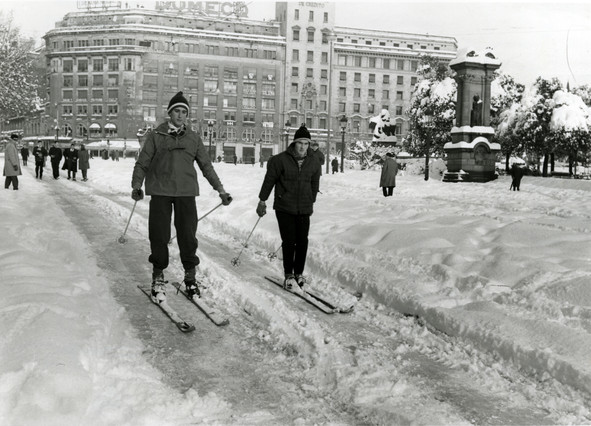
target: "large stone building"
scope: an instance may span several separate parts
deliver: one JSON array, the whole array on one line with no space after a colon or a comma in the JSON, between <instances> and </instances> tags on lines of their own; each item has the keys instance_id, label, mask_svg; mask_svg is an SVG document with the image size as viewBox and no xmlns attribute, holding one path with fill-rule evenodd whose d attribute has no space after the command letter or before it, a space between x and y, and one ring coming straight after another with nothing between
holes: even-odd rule
<instances>
[{"instance_id":1,"label":"large stone building","mask_svg":"<svg viewBox=\"0 0 591 426\"><path fill-rule=\"evenodd\" d=\"M349 138L370 139L368 119L387 108L397 124L398 141L408 132L405 115L413 86L417 80L416 70L421 54L430 54L449 62L455 55L457 44L455 38L339 27L335 25L335 2L276 2L276 16L262 21L248 19L248 10L244 3L210 2L157 2L152 10L115 2L79 1L79 7L88 7L68 14L44 35L46 47L47 87L45 112L36 128L41 134L67 136L83 140L138 140L146 130L165 119L167 102L180 89L191 103L190 119L192 127L201 133L206 144L212 142L212 155L230 158L235 154L245 162L257 161L284 148L286 140L301 123L305 123L322 146L335 149L329 139L340 133L339 126L343 115L348 119L347 133Z\"/></svg>"}]
</instances>

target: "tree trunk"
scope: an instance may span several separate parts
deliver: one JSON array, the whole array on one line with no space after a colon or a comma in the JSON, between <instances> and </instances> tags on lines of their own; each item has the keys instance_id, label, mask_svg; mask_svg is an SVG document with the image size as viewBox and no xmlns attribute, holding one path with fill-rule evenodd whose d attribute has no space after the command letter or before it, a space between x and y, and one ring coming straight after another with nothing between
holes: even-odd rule
<instances>
[{"instance_id":1,"label":"tree trunk","mask_svg":"<svg viewBox=\"0 0 591 426\"><path fill-rule=\"evenodd\" d=\"M506 156L506 173L509 173L510 171L510 159L511 153L507 153Z\"/></svg>"},{"instance_id":2,"label":"tree trunk","mask_svg":"<svg viewBox=\"0 0 591 426\"><path fill-rule=\"evenodd\" d=\"M569 175L572 175L573 173L573 160L572 155L569 154L568 160L569 164Z\"/></svg>"},{"instance_id":3,"label":"tree trunk","mask_svg":"<svg viewBox=\"0 0 591 426\"><path fill-rule=\"evenodd\" d=\"M555 168L555 156L554 151L551 155L550 159L551 163L550 162L551 172L554 172Z\"/></svg>"},{"instance_id":4,"label":"tree trunk","mask_svg":"<svg viewBox=\"0 0 591 426\"><path fill-rule=\"evenodd\" d=\"M547 172L548 170L549 154L548 152L545 152L544 155L543 167L542 174L543 177L547 177L548 173Z\"/></svg>"}]
</instances>

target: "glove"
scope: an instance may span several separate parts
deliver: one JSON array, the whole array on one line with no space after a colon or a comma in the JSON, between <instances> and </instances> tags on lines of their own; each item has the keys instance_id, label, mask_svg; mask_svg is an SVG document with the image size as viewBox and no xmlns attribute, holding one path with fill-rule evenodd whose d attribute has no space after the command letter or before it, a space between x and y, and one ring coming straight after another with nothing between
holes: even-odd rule
<instances>
[{"instance_id":1,"label":"glove","mask_svg":"<svg viewBox=\"0 0 591 426\"><path fill-rule=\"evenodd\" d=\"M133 189L131 194L131 198L136 201L142 200L144 198L144 194L142 189Z\"/></svg>"},{"instance_id":2,"label":"glove","mask_svg":"<svg viewBox=\"0 0 591 426\"><path fill-rule=\"evenodd\" d=\"M266 213L266 206L265 202L261 201L259 201L258 206L257 204L256 212L259 217L263 217Z\"/></svg>"},{"instance_id":3,"label":"glove","mask_svg":"<svg viewBox=\"0 0 591 426\"><path fill-rule=\"evenodd\" d=\"M220 193L219 195L222 201L222 204L225 206L229 205L233 199L232 198L230 194L226 193Z\"/></svg>"},{"instance_id":4,"label":"glove","mask_svg":"<svg viewBox=\"0 0 591 426\"><path fill-rule=\"evenodd\" d=\"M16 165L13 166L15 172L18 171L18 166Z\"/></svg>"}]
</instances>

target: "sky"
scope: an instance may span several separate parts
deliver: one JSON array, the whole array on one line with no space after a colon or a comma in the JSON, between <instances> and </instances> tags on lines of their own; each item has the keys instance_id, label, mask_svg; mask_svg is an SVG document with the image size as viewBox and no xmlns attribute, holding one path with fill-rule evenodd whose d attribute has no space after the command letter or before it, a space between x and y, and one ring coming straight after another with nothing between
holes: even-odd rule
<instances>
[{"instance_id":1,"label":"sky","mask_svg":"<svg viewBox=\"0 0 591 426\"><path fill-rule=\"evenodd\" d=\"M441 1L419 2L404 2L395 0L386 2L337 2L336 21L339 26L450 36L457 38L459 48L474 48L478 50L491 46L503 63L501 70L515 77L517 81L527 85L533 83L538 76L549 78L558 77L562 82L570 81L571 86L591 84L591 1L566 2L528 1L524 2L506 1L485 2L481 1L447 2ZM16 22L26 34L39 38L68 12L76 10L76 0L49 1L9 0L2 3L2 11L13 10ZM267 1L247 1L250 19L272 19L274 15L274 3Z\"/></svg>"},{"instance_id":2,"label":"sky","mask_svg":"<svg viewBox=\"0 0 591 426\"><path fill-rule=\"evenodd\" d=\"M213 425L404 424L449 425L498 424L591 424L591 366L588 359L591 342L590 180L523 177L520 191L509 191L509 176L487 183L445 183L440 180L441 160L433 160L431 180L423 181L420 158L398 174L393 197L384 198L379 187L380 167L323 175L311 222L309 249L305 272L310 286L341 307L356 306L351 314L325 314L264 280L263 276L281 274L281 260L267 257L280 246L276 217L271 211L258 222L255 209L265 169L258 166L215 163L216 172L234 199L231 205L217 209L199 223L199 273L204 299L231 321L226 327L217 327L169 285L167 296L170 305L198 329L184 335L135 286L149 285L148 198L138 202L126 229L132 206L129 184L134 162L130 157L117 162L96 157L90 163L87 182L52 179L48 163L42 180L35 179L33 161L22 167L19 190L0 190L0 425L57 426ZM201 195L196 199L200 218L220 202L218 195L199 174ZM165 278L171 281L183 276L177 246L173 243ZM127 228L126 243L117 242ZM364 294L359 302L352 295L356 291ZM240 256L239 266L230 261Z\"/></svg>"}]
</instances>

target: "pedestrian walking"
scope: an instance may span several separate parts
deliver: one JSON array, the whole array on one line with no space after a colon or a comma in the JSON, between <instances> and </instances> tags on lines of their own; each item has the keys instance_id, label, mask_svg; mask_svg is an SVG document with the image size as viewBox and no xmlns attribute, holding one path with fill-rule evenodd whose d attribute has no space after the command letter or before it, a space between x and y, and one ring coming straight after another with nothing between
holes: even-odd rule
<instances>
[{"instance_id":1,"label":"pedestrian walking","mask_svg":"<svg viewBox=\"0 0 591 426\"><path fill-rule=\"evenodd\" d=\"M171 216L174 208L174 221L181 260L184 270L184 283L190 297L199 293L196 278L196 268L201 261L196 253L198 245L196 235L198 219L195 197L199 196L199 186L194 163L196 162L205 178L219 194L223 205L228 206L233 199L225 190L213 166L207 149L202 142L201 137L185 124L189 111L189 104L182 92L178 92L170 101L168 107L169 121L164 122L148 134L133 171L132 180L132 198L137 201L143 199L144 193L141 189L145 179L145 194L151 196L149 210L149 237L151 252L148 260L152 265L152 298L156 304L166 300L164 272L169 263L169 254L168 245L171 235Z\"/></svg>"},{"instance_id":2,"label":"pedestrian walking","mask_svg":"<svg viewBox=\"0 0 591 426\"><path fill-rule=\"evenodd\" d=\"M234 165L237 165L237 161L238 159L236 155L234 153L233 157L233 161Z\"/></svg>"},{"instance_id":3,"label":"pedestrian walking","mask_svg":"<svg viewBox=\"0 0 591 426\"><path fill-rule=\"evenodd\" d=\"M334 174L338 172L338 170L339 164L337 158L333 158L332 162L331 160L332 174Z\"/></svg>"},{"instance_id":4,"label":"pedestrian walking","mask_svg":"<svg viewBox=\"0 0 591 426\"><path fill-rule=\"evenodd\" d=\"M59 179L59 165L62 158L62 150L58 146L57 141L54 141L52 146L49 151L49 155L52 168L53 176L54 179Z\"/></svg>"},{"instance_id":5,"label":"pedestrian walking","mask_svg":"<svg viewBox=\"0 0 591 426\"><path fill-rule=\"evenodd\" d=\"M398 170L398 163L397 165L395 154L388 152L385 157L382 167L380 179L380 186L382 189L384 197L393 196L393 189L396 185L396 177Z\"/></svg>"},{"instance_id":6,"label":"pedestrian walking","mask_svg":"<svg viewBox=\"0 0 591 426\"><path fill-rule=\"evenodd\" d=\"M65 150L64 154L65 160L65 167L67 171L67 179L70 180L76 181L77 166L78 158L78 150L75 149L75 145L76 144L72 143L69 148Z\"/></svg>"},{"instance_id":7,"label":"pedestrian walking","mask_svg":"<svg viewBox=\"0 0 591 426\"><path fill-rule=\"evenodd\" d=\"M16 142L18 139L18 134L12 134L10 139L7 141L4 155L5 157L5 161L3 174L5 177L5 189L8 189L12 183L13 190L18 190L19 182L18 178L22 173L19 160L18 153L16 146Z\"/></svg>"},{"instance_id":8,"label":"pedestrian walking","mask_svg":"<svg viewBox=\"0 0 591 426\"><path fill-rule=\"evenodd\" d=\"M82 144L78 153L78 161L79 165L78 166L81 172L83 177L82 181L86 182L88 180L87 177L87 171L90 167L89 162L89 158L90 158L88 149L87 151L85 147L83 144Z\"/></svg>"},{"instance_id":9,"label":"pedestrian walking","mask_svg":"<svg viewBox=\"0 0 591 426\"><path fill-rule=\"evenodd\" d=\"M522 179L524 175L525 170L517 164L513 163L511 170L512 182L510 188L511 191L511 188L514 192L515 190L520 191L520 184Z\"/></svg>"},{"instance_id":10,"label":"pedestrian walking","mask_svg":"<svg viewBox=\"0 0 591 426\"><path fill-rule=\"evenodd\" d=\"M35 170L36 178L42 180L46 157L47 157L48 153L41 141L38 141L36 148L35 146L32 153L35 160Z\"/></svg>"},{"instance_id":11,"label":"pedestrian walking","mask_svg":"<svg viewBox=\"0 0 591 426\"><path fill-rule=\"evenodd\" d=\"M272 157L268 161L266 174L259 195L259 201L256 210L259 217L266 215L266 201L274 188L274 201L273 206L278 224L282 242L283 264L285 277L284 287L291 290L295 284L302 287L307 283L303 275L307 255L310 221L319 188L321 166L316 157L310 154L309 149L311 140L309 130L303 125L295 133L294 140L285 151Z\"/></svg>"},{"instance_id":12,"label":"pedestrian walking","mask_svg":"<svg viewBox=\"0 0 591 426\"><path fill-rule=\"evenodd\" d=\"M28 147L24 146L22 146L20 151L21 153L22 161L24 166L27 166L28 157L29 155L29 151Z\"/></svg>"},{"instance_id":13,"label":"pedestrian walking","mask_svg":"<svg viewBox=\"0 0 591 426\"><path fill-rule=\"evenodd\" d=\"M325 158L324 154L320 149L319 151L319 146L318 142L314 141L312 141L310 146L311 154L316 157L316 158L321 166L325 165ZM321 168L321 176L322 174L322 167Z\"/></svg>"}]
</instances>

